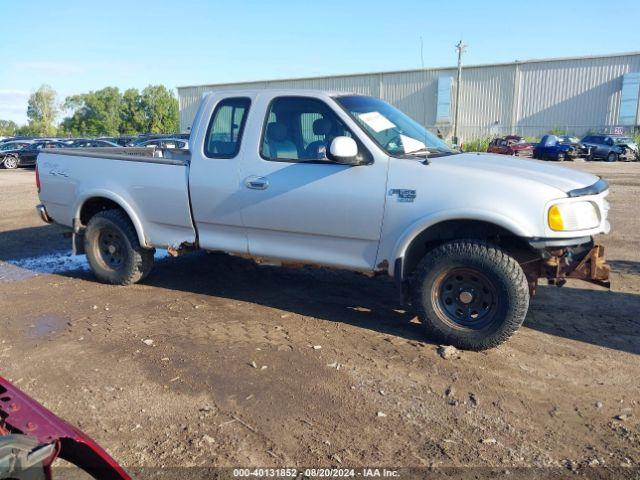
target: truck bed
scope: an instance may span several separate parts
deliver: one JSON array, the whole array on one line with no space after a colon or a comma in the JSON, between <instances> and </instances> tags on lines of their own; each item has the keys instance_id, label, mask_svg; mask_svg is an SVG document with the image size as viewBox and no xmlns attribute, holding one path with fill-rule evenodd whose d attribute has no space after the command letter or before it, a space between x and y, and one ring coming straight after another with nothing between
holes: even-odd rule
<instances>
[{"instance_id":1,"label":"truck bed","mask_svg":"<svg viewBox=\"0 0 640 480\"><path fill-rule=\"evenodd\" d=\"M83 206L96 199L104 198L116 203L128 213L138 233L141 245L159 247L178 246L184 242L195 243L196 233L191 218L188 185L190 155L188 151L182 150L134 147L122 148L51 149L41 152L38 156L37 163L41 187L40 197L50 216L58 223L72 228L81 222Z\"/></svg>"}]
</instances>

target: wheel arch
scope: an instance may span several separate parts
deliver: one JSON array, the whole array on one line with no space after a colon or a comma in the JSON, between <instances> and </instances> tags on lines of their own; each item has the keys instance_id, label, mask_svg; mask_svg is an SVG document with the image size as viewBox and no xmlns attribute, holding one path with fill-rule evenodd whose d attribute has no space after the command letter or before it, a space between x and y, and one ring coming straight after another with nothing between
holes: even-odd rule
<instances>
[{"instance_id":1,"label":"wheel arch","mask_svg":"<svg viewBox=\"0 0 640 480\"><path fill-rule=\"evenodd\" d=\"M415 268L427 251L436 246L451 240L464 238L491 241L502 246L513 249L531 249L524 238L533 236L523 226L504 217L476 212L475 214L438 216L440 218L419 221L409 228L396 244L391 257L392 261L389 266L389 274L400 281L404 280Z\"/></svg>"},{"instance_id":2,"label":"wheel arch","mask_svg":"<svg viewBox=\"0 0 640 480\"><path fill-rule=\"evenodd\" d=\"M80 226L86 226L92 216L101 211L117 208L123 211L128 217L132 223L137 234L139 243L143 247L149 247L148 243L144 234L142 223L132 207L123 198L112 192L106 191L98 191L84 194L79 200L75 209L74 222L74 230Z\"/></svg>"}]
</instances>

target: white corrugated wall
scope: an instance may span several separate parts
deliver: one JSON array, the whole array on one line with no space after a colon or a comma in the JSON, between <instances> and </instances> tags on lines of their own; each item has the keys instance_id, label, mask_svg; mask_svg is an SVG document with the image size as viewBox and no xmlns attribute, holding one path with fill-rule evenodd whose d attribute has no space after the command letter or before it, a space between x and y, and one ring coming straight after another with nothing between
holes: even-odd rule
<instances>
[{"instance_id":1,"label":"white corrugated wall","mask_svg":"<svg viewBox=\"0 0 640 480\"><path fill-rule=\"evenodd\" d=\"M583 133L590 130L597 131L605 127L615 126L617 122L623 75L631 71L640 71L640 54L621 56L521 64L519 69L520 97L517 125L523 133L532 135L549 128L557 128L578 133Z\"/></svg>"},{"instance_id":2,"label":"white corrugated wall","mask_svg":"<svg viewBox=\"0 0 640 480\"><path fill-rule=\"evenodd\" d=\"M580 135L589 130L601 130L617 123L622 77L626 72L640 71L640 53L630 54L540 61L518 62L506 64L467 67L463 69L462 82L459 134L462 139L512 133L527 135L539 135L553 128L558 128ZM436 102L438 77L449 76L453 78L451 113L452 121L455 104L455 85L456 69L444 68L325 77L183 87L178 87L181 128L183 132L190 126L197 109L202 93L215 90L253 88L305 88L352 92L380 97L395 105L419 122L433 129L439 128L445 135L451 134L451 123L436 124Z\"/></svg>"}]
</instances>

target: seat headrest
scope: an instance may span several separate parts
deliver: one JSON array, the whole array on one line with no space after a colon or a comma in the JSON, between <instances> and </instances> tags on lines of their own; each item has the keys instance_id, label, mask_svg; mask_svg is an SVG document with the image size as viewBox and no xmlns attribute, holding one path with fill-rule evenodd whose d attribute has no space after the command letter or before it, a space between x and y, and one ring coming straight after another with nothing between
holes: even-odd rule
<instances>
[{"instance_id":1,"label":"seat headrest","mask_svg":"<svg viewBox=\"0 0 640 480\"><path fill-rule=\"evenodd\" d=\"M331 130L333 125L331 121L325 118L317 118L313 123L312 127L314 135L327 135Z\"/></svg>"},{"instance_id":2,"label":"seat headrest","mask_svg":"<svg viewBox=\"0 0 640 480\"><path fill-rule=\"evenodd\" d=\"M268 140L273 141L283 141L287 136L287 128L284 124L276 122L272 122L267 125L266 135Z\"/></svg>"}]
</instances>

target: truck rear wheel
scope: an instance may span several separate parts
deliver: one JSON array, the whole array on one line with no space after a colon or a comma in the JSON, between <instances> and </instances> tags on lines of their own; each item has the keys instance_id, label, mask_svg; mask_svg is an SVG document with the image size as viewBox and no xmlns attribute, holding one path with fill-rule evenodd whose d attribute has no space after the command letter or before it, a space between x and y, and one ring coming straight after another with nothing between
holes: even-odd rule
<instances>
[{"instance_id":1,"label":"truck rear wheel","mask_svg":"<svg viewBox=\"0 0 640 480\"><path fill-rule=\"evenodd\" d=\"M475 240L461 240L448 242L431 250L419 264L413 277L412 300L426 333L437 342L469 350L482 350L494 347L504 342L520 327L527 313L529 302L529 291L526 276L516 260L499 247Z\"/></svg>"},{"instance_id":2,"label":"truck rear wheel","mask_svg":"<svg viewBox=\"0 0 640 480\"><path fill-rule=\"evenodd\" d=\"M119 285L127 285L138 282L148 275L153 266L155 250L142 248L139 243L136 231L127 215L122 210L108 210L97 213L90 219L85 234L85 251L90 265L96 277L102 282Z\"/></svg>"}]
</instances>

